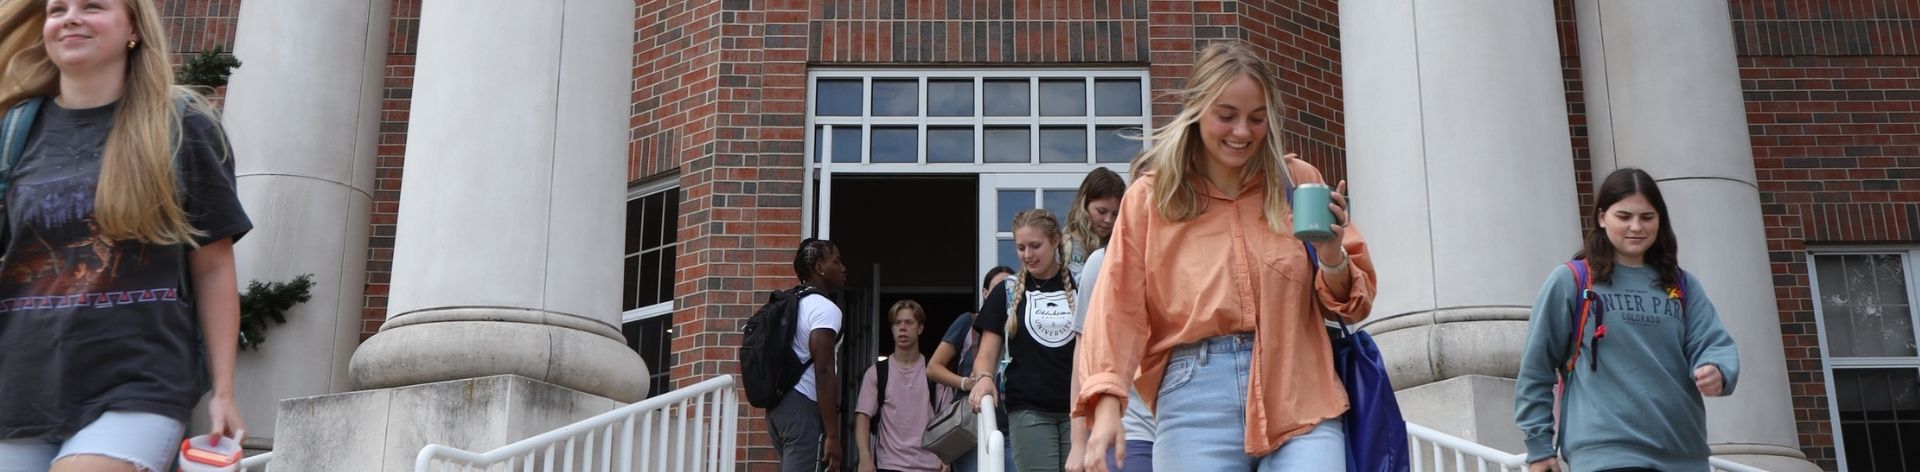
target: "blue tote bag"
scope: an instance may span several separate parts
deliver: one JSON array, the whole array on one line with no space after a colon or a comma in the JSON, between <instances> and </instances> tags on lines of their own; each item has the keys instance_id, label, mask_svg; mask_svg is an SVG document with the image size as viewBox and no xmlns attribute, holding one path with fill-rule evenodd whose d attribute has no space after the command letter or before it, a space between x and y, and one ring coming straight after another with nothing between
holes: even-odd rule
<instances>
[{"instance_id":1,"label":"blue tote bag","mask_svg":"<svg viewBox=\"0 0 1920 472\"><path fill-rule=\"evenodd\" d=\"M1410 470L1407 428L1377 346L1366 331L1353 331L1342 322L1341 327L1342 337L1331 339L1335 368L1345 388L1350 407L1343 417L1346 433L1347 471L1352 472L1402 472ZM1303 243L1309 255L1309 262L1317 276L1318 267L1316 249L1309 243Z\"/></svg>"}]
</instances>

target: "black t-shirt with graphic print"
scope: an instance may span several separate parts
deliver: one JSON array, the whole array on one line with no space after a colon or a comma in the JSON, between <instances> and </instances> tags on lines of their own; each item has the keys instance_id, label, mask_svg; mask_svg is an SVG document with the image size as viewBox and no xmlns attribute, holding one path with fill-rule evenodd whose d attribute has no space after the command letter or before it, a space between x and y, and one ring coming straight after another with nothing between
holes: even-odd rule
<instances>
[{"instance_id":1,"label":"black t-shirt with graphic print","mask_svg":"<svg viewBox=\"0 0 1920 472\"><path fill-rule=\"evenodd\" d=\"M1061 274L1047 281L1028 276L1019 308L1019 325L1011 340L1009 350L1012 356L1006 375L1005 403L1008 410L1024 410L1054 413L1068 413L1070 378L1077 339L1073 329L1074 315L1066 289L1066 280L1071 276L1062 269ZM975 328L1004 336L1008 300L1003 285L991 291L975 321Z\"/></svg>"},{"instance_id":2,"label":"black t-shirt with graphic print","mask_svg":"<svg viewBox=\"0 0 1920 472\"><path fill-rule=\"evenodd\" d=\"M198 324L183 292L189 250L185 245L161 246L129 241L111 241L99 235L92 215L107 133L112 128L117 104L91 109L62 109L49 99L38 115L23 155L6 177L11 181L2 203L10 233L0 265L0 439L70 436L108 410L154 413L186 422L198 400L204 367L198 343ZM205 233L200 243L240 237L253 227L236 197L233 161L226 157L227 144L210 117L190 111L183 118L177 162L185 210L192 226Z\"/></svg>"}]
</instances>

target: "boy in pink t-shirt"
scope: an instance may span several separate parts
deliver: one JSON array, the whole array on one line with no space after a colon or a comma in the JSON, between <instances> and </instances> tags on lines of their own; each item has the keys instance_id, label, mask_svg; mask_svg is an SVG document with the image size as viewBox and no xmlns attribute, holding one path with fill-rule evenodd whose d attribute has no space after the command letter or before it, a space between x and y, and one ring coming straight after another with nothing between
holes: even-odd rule
<instances>
[{"instance_id":1,"label":"boy in pink t-shirt","mask_svg":"<svg viewBox=\"0 0 1920 472\"><path fill-rule=\"evenodd\" d=\"M946 404L944 392L936 393L926 375L926 359L919 350L918 340L924 328L925 310L913 300L903 300L893 305L889 319L895 350L888 360L869 368L863 378L858 398L855 439L858 447L860 472L893 471L935 472L941 470L942 464L937 456L921 447L923 433L934 414L934 404ZM879 405L877 372L886 368L887 381L884 405ZM871 425L876 414L879 418L877 433Z\"/></svg>"}]
</instances>

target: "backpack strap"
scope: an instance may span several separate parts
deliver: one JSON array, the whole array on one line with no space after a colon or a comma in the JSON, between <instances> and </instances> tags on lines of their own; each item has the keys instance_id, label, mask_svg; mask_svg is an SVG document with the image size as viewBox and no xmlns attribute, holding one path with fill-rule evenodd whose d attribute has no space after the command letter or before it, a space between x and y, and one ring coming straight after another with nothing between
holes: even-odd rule
<instances>
[{"instance_id":1,"label":"backpack strap","mask_svg":"<svg viewBox=\"0 0 1920 472\"><path fill-rule=\"evenodd\" d=\"M804 285L798 285L791 289L793 293L793 305L795 309L794 319L789 322L794 326L796 331L799 330L799 325L800 307L804 299L809 296L820 294L817 289ZM814 357L810 352L808 358L801 363L801 367L803 371L812 367Z\"/></svg>"},{"instance_id":2,"label":"backpack strap","mask_svg":"<svg viewBox=\"0 0 1920 472\"><path fill-rule=\"evenodd\" d=\"M1574 276L1577 309L1572 313L1575 321L1574 328L1571 332L1568 353L1562 358L1567 359L1561 369L1563 374L1571 374L1577 365L1579 351L1583 341L1585 328L1593 307L1592 306L1597 296L1592 289L1592 275L1588 262L1583 259L1575 259L1565 263Z\"/></svg>"},{"instance_id":3,"label":"backpack strap","mask_svg":"<svg viewBox=\"0 0 1920 472\"><path fill-rule=\"evenodd\" d=\"M874 367L876 376L876 392L875 413L869 417L869 434L879 434L879 427L886 402L888 381L890 368L890 359L884 359L877 362Z\"/></svg>"},{"instance_id":4,"label":"backpack strap","mask_svg":"<svg viewBox=\"0 0 1920 472\"><path fill-rule=\"evenodd\" d=\"M31 97L21 101L8 110L0 122L0 201L4 201L11 175L11 169L23 156L30 132L36 120L38 112L45 101L45 97ZM0 245L9 239L10 226L0 217Z\"/></svg>"}]
</instances>

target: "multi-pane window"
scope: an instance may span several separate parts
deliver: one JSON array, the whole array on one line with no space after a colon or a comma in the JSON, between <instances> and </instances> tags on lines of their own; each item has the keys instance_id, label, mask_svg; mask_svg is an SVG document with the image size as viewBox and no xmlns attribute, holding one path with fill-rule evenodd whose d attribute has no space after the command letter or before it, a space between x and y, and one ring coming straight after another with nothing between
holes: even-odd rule
<instances>
[{"instance_id":1,"label":"multi-pane window","mask_svg":"<svg viewBox=\"0 0 1920 472\"><path fill-rule=\"evenodd\" d=\"M623 324L622 329L629 346L637 351L650 369L650 396L662 393L670 389L669 376L672 358L670 344L674 333L672 318L678 242L677 238L680 195L678 188L670 188L640 193L627 201L622 294Z\"/></svg>"},{"instance_id":2,"label":"multi-pane window","mask_svg":"<svg viewBox=\"0 0 1920 472\"><path fill-rule=\"evenodd\" d=\"M1920 469L1920 448L1909 447L1920 439L1920 349L1916 349L1916 311L1913 303L1916 281L1912 265L1920 251L1823 252L1813 256L1815 306L1820 332L1842 459L1842 471L1903 471Z\"/></svg>"},{"instance_id":3,"label":"multi-pane window","mask_svg":"<svg viewBox=\"0 0 1920 472\"><path fill-rule=\"evenodd\" d=\"M1142 131L1150 124L1144 70L1007 71L1003 70L849 71L815 71L812 91L810 160L819 163L882 165L1065 164L1127 164L1142 148Z\"/></svg>"}]
</instances>

